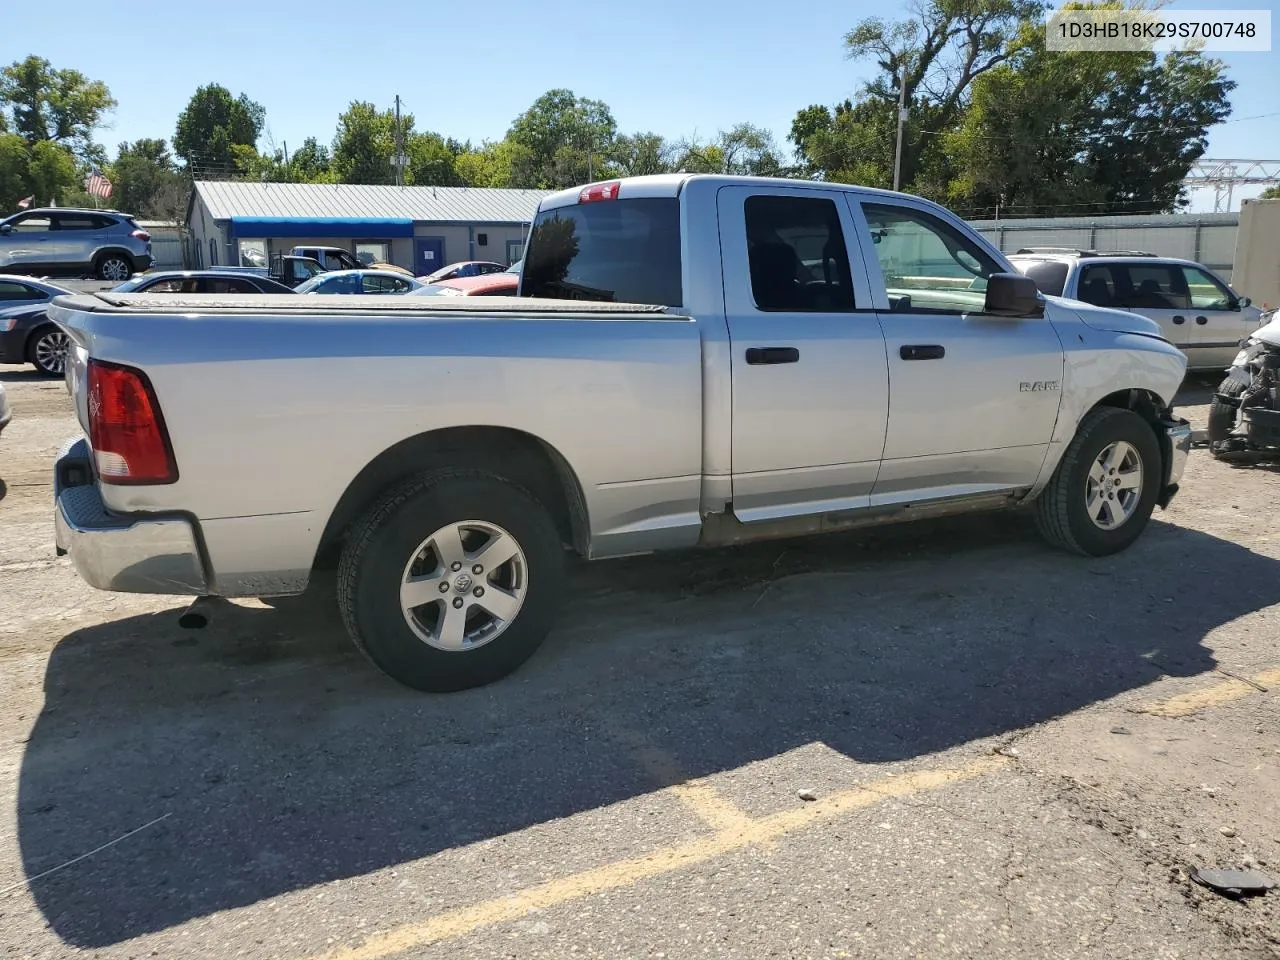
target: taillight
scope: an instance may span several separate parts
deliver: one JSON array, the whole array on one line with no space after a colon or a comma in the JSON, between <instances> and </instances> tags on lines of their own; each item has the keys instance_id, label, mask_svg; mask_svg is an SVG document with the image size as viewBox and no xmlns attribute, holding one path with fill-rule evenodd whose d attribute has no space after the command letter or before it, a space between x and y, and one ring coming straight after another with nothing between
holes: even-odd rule
<instances>
[{"instance_id":1,"label":"taillight","mask_svg":"<svg viewBox=\"0 0 1280 960\"><path fill-rule=\"evenodd\" d=\"M151 241L151 235L146 231L141 229L137 229L131 232L131 237L144 241Z\"/></svg>"},{"instance_id":2,"label":"taillight","mask_svg":"<svg viewBox=\"0 0 1280 960\"><path fill-rule=\"evenodd\" d=\"M579 194L579 203L583 203L617 199L620 183L618 181L594 185L584 188Z\"/></svg>"},{"instance_id":3,"label":"taillight","mask_svg":"<svg viewBox=\"0 0 1280 960\"><path fill-rule=\"evenodd\" d=\"M91 359L88 365L88 413L91 443L99 476L103 483L122 485L174 483L178 477L177 467L154 392L145 374L135 369Z\"/></svg>"}]
</instances>

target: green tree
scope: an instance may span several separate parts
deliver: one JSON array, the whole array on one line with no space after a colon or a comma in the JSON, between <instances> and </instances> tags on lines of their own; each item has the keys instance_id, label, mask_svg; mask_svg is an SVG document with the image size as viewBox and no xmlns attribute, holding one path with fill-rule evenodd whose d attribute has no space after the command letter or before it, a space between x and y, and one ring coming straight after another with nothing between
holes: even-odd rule
<instances>
[{"instance_id":1,"label":"green tree","mask_svg":"<svg viewBox=\"0 0 1280 960\"><path fill-rule=\"evenodd\" d=\"M1230 114L1228 95L1236 84L1225 76L1223 63L1194 54L1157 55L1143 52L1055 52L1046 50L1043 28L1027 25L1013 59L975 81L972 106L959 128L945 140L957 168L947 193L952 204L986 210L998 204L1015 215L1144 212L1173 209L1185 203L1182 180L1207 146L1207 130Z\"/></svg>"},{"instance_id":2,"label":"green tree","mask_svg":"<svg viewBox=\"0 0 1280 960\"><path fill-rule=\"evenodd\" d=\"M395 117L391 110L379 111L372 103L353 101L339 119L332 152L332 169L340 183L385 184L394 183L395 172L391 162L395 146Z\"/></svg>"},{"instance_id":3,"label":"green tree","mask_svg":"<svg viewBox=\"0 0 1280 960\"><path fill-rule=\"evenodd\" d=\"M455 169L462 184L475 187L504 188L512 186L513 157L516 150L510 142L503 140L495 142L487 142L478 148L466 149L455 158Z\"/></svg>"},{"instance_id":4,"label":"green tree","mask_svg":"<svg viewBox=\"0 0 1280 960\"><path fill-rule=\"evenodd\" d=\"M404 138L406 155L409 161L405 182L418 185L455 186L464 184L456 168L457 157L464 151L463 145L432 132L419 133L411 132Z\"/></svg>"},{"instance_id":5,"label":"green tree","mask_svg":"<svg viewBox=\"0 0 1280 960\"><path fill-rule=\"evenodd\" d=\"M562 188L608 177L613 173L608 159L614 154L616 123L607 105L600 101L577 97L569 89L553 89L544 94L513 121L506 138L512 144L512 186L528 188Z\"/></svg>"},{"instance_id":6,"label":"green tree","mask_svg":"<svg viewBox=\"0 0 1280 960\"><path fill-rule=\"evenodd\" d=\"M296 182L325 182L330 178L330 156L328 148L321 144L313 137L308 137L289 159L290 180Z\"/></svg>"},{"instance_id":7,"label":"green tree","mask_svg":"<svg viewBox=\"0 0 1280 960\"><path fill-rule=\"evenodd\" d=\"M43 141L51 141L65 148L81 160L94 163L102 161L102 149L93 142L93 133L107 113L115 108L116 102L102 81L91 81L78 70L54 69L48 60L33 55L0 70L0 105L12 113L12 128L32 146ZM0 131L7 128L8 122L0 119Z\"/></svg>"},{"instance_id":8,"label":"green tree","mask_svg":"<svg viewBox=\"0 0 1280 960\"><path fill-rule=\"evenodd\" d=\"M667 143L658 133L647 132L630 135L617 135L610 160L621 176L635 176L668 173L675 169L673 157L675 146Z\"/></svg>"},{"instance_id":9,"label":"green tree","mask_svg":"<svg viewBox=\"0 0 1280 960\"><path fill-rule=\"evenodd\" d=\"M175 220L184 215L189 183L188 178L178 171L165 139L141 139L133 143L124 142L119 145L117 156L109 171L113 186L112 205L147 219Z\"/></svg>"},{"instance_id":10,"label":"green tree","mask_svg":"<svg viewBox=\"0 0 1280 960\"><path fill-rule=\"evenodd\" d=\"M1259 196L1258 199L1266 200L1273 199L1280 199L1280 185L1273 185L1265 188Z\"/></svg>"},{"instance_id":11,"label":"green tree","mask_svg":"<svg viewBox=\"0 0 1280 960\"><path fill-rule=\"evenodd\" d=\"M7 216L15 210L17 202L31 194L28 177L30 157L30 147L22 136L14 133L0 133L0 216Z\"/></svg>"},{"instance_id":12,"label":"green tree","mask_svg":"<svg viewBox=\"0 0 1280 960\"><path fill-rule=\"evenodd\" d=\"M710 173L761 176L779 176L785 172L778 148L770 131L742 122L726 131L720 131L710 143L703 144L695 137L681 142L677 147L675 167L692 173Z\"/></svg>"},{"instance_id":13,"label":"green tree","mask_svg":"<svg viewBox=\"0 0 1280 960\"><path fill-rule=\"evenodd\" d=\"M75 158L68 148L49 140L42 140L31 146L27 178L32 191L36 196L36 204L43 204L55 199L64 205L77 202L79 196L83 194L82 179Z\"/></svg>"},{"instance_id":14,"label":"green tree","mask_svg":"<svg viewBox=\"0 0 1280 960\"><path fill-rule=\"evenodd\" d=\"M243 94L234 98L228 89L217 84L209 84L198 88L179 117L173 142L174 152L185 161L190 172L197 176L230 176L236 172L236 152L232 149L237 146L255 148L265 122L265 109Z\"/></svg>"}]
</instances>

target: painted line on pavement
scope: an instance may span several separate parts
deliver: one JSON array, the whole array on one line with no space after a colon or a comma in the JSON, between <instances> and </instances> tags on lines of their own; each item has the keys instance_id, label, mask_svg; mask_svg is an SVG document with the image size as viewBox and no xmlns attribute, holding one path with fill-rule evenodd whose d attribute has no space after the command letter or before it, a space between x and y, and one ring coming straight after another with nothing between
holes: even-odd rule
<instances>
[{"instance_id":1,"label":"painted line on pavement","mask_svg":"<svg viewBox=\"0 0 1280 960\"><path fill-rule=\"evenodd\" d=\"M373 935L358 946L337 948L310 960L381 960L408 950L464 936L479 929L522 918L534 910L545 909L697 865L724 854L767 843L804 828L892 798L902 798L975 779L1010 761L995 756L981 758L952 769L924 771L887 777L862 786L835 793L771 815L752 819L707 837L595 868Z\"/></svg>"},{"instance_id":2,"label":"painted line on pavement","mask_svg":"<svg viewBox=\"0 0 1280 960\"><path fill-rule=\"evenodd\" d=\"M1206 709L1261 693L1255 683L1270 690L1280 686L1280 668L1270 668L1249 679L1253 682L1231 678L1213 686L1164 699L1136 708L1134 712L1163 717L1185 717Z\"/></svg>"}]
</instances>

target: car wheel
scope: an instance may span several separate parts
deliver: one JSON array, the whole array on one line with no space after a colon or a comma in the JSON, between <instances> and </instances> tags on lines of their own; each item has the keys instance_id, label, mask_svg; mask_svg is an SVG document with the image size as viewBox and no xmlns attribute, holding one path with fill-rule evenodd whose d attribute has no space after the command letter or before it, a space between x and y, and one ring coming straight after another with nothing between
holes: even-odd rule
<instances>
[{"instance_id":1,"label":"car wheel","mask_svg":"<svg viewBox=\"0 0 1280 960\"><path fill-rule=\"evenodd\" d=\"M133 271L132 265L127 257L121 254L108 253L99 257L95 270L97 278L104 281L122 282L131 278Z\"/></svg>"},{"instance_id":2,"label":"car wheel","mask_svg":"<svg viewBox=\"0 0 1280 960\"><path fill-rule=\"evenodd\" d=\"M560 536L547 509L522 488L493 474L477 471L442 471L419 477L389 492L356 523L342 551L338 573L338 599L344 622L355 643L382 671L407 686L430 692L456 691L493 682L512 672L535 652L552 626L564 588L564 552Z\"/></svg>"},{"instance_id":3,"label":"car wheel","mask_svg":"<svg viewBox=\"0 0 1280 960\"><path fill-rule=\"evenodd\" d=\"M1235 426L1238 414L1237 407L1218 401L1215 396L1209 407L1207 422L1207 437L1211 446L1227 438ZM1217 394L1239 398L1247 387L1232 377L1225 378L1216 390Z\"/></svg>"},{"instance_id":4,"label":"car wheel","mask_svg":"<svg viewBox=\"0 0 1280 960\"><path fill-rule=\"evenodd\" d=\"M50 377L63 376L71 343L70 337L60 329L54 326L44 326L33 332L29 341L28 358L41 374Z\"/></svg>"},{"instance_id":5,"label":"car wheel","mask_svg":"<svg viewBox=\"0 0 1280 960\"><path fill-rule=\"evenodd\" d=\"M1118 552L1131 545L1143 531L1155 506L1162 479L1162 462L1159 444L1152 427L1137 414L1127 409L1103 407L1091 411L1082 421L1050 481L1036 501L1036 521L1041 534L1053 545L1083 555L1102 556Z\"/></svg>"}]
</instances>

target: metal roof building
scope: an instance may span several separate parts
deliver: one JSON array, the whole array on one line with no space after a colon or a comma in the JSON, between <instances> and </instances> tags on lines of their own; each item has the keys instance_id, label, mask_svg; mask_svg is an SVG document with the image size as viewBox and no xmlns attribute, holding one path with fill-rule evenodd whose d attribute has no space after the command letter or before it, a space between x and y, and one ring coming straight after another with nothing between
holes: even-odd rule
<instances>
[{"instance_id":1,"label":"metal roof building","mask_svg":"<svg viewBox=\"0 0 1280 960\"><path fill-rule=\"evenodd\" d=\"M366 260L390 261L421 275L458 260L490 260L509 264L521 258L528 226L539 202L551 191L455 187L197 181L187 210L188 258L191 266L256 265L277 253L287 253L295 246L339 246Z\"/></svg>"}]
</instances>

